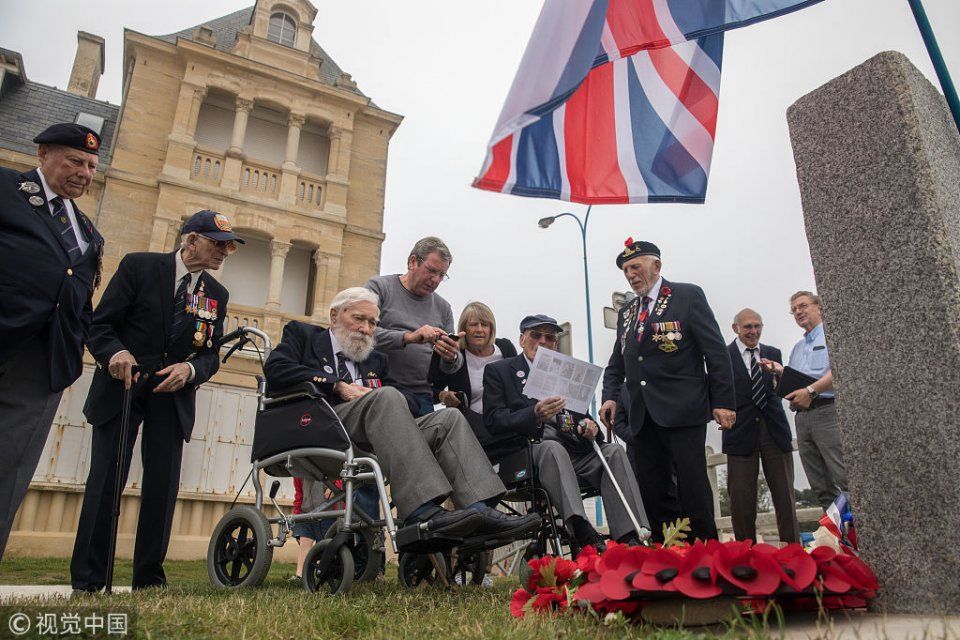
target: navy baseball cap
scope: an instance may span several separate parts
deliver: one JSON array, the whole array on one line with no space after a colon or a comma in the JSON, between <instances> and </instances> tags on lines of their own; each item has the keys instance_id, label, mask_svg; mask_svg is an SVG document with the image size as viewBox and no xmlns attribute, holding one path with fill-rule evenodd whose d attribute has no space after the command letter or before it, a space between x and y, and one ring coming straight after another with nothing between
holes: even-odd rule
<instances>
[{"instance_id":1,"label":"navy baseball cap","mask_svg":"<svg viewBox=\"0 0 960 640\"><path fill-rule=\"evenodd\" d=\"M520 324L520 332L522 333L533 328L543 326L549 326L553 328L559 333L563 332L562 328L555 319L549 316L541 314L525 316Z\"/></svg>"},{"instance_id":2,"label":"navy baseball cap","mask_svg":"<svg viewBox=\"0 0 960 640\"><path fill-rule=\"evenodd\" d=\"M245 241L233 233L231 223L225 215L211 210L203 210L196 213L185 222L182 228L181 235L194 232L216 241L234 241L244 245Z\"/></svg>"},{"instance_id":3,"label":"navy baseball cap","mask_svg":"<svg viewBox=\"0 0 960 640\"><path fill-rule=\"evenodd\" d=\"M661 256L659 248L653 243L645 241L634 241L633 238L628 238L624 243L625 248L617 257L616 261L617 267L622 269L624 263L634 258L641 256L653 256L659 259Z\"/></svg>"},{"instance_id":4,"label":"navy baseball cap","mask_svg":"<svg viewBox=\"0 0 960 640\"><path fill-rule=\"evenodd\" d=\"M50 126L34 138L33 142L39 144L53 144L60 145L97 155L101 144L100 136L90 128L74 123L59 123Z\"/></svg>"}]
</instances>

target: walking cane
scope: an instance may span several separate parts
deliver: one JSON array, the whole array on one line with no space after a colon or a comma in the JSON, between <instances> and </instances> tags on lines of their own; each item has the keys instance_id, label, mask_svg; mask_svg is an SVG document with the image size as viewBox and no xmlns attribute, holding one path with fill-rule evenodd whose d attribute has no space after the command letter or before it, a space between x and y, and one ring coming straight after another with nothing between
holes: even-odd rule
<instances>
[{"instance_id":1,"label":"walking cane","mask_svg":"<svg viewBox=\"0 0 960 640\"><path fill-rule=\"evenodd\" d=\"M132 394L135 384L132 380L130 388L124 388L123 394L120 432L117 450L117 465L113 499L113 507L111 527L108 549L108 554L105 587L105 593L112 593L112 585L114 570L115 557L122 493L126 478L123 473L124 459L128 436ZM138 371L135 365L131 370L131 377Z\"/></svg>"},{"instance_id":2,"label":"walking cane","mask_svg":"<svg viewBox=\"0 0 960 640\"><path fill-rule=\"evenodd\" d=\"M641 541L647 540L651 535L651 531L640 525L630 505L627 501L623 492L612 472L600 448L595 439L591 439L592 446L596 454L597 454L606 473L617 493L620 500L628 514L638 536Z\"/></svg>"}]
</instances>

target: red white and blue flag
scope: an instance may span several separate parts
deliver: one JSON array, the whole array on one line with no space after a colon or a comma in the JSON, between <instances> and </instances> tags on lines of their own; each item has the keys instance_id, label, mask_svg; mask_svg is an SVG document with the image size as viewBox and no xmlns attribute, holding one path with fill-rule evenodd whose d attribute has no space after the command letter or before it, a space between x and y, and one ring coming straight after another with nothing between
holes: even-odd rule
<instances>
[{"instance_id":1,"label":"red white and blue flag","mask_svg":"<svg viewBox=\"0 0 960 640\"><path fill-rule=\"evenodd\" d=\"M724 31L799 9L822 0L546 0L491 138L484 164L474 187L522 196L543 197L585 203L704 202L717 122Z\"/></svg>"}]
</instances>

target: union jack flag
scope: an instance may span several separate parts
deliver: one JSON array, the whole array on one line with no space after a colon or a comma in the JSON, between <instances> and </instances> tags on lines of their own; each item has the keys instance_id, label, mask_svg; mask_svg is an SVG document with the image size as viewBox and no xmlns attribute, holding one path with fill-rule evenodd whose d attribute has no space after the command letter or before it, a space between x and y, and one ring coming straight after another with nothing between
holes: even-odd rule
<instances>
[{"instance_id":1,"label":"union jack flag","mask_svg":"<svg viewBox=\"0 0 960 640\"><path fill-rule=\"evenodd\" d=\"M484 163L473 187L524 196L551 198L586 203L704 202L716 130L724 31L799 9L822 0L546 0L491 138Z\"/></svg>"}]
</instances>

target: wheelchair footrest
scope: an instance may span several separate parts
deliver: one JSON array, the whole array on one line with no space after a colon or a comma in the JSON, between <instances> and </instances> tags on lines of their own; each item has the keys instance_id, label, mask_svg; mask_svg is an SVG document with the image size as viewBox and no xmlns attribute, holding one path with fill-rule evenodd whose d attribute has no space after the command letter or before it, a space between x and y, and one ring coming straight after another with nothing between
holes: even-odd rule
<instances>
[{"instance_id":1,"label":"wheelchair footrest","mask_svg":"<svg viewBox=\"0 0 960 640\"><path fill-rule=\"evenodd\" d=\"M396 540L399 550L408 553L433 553L447 550L460 545L464 538L433 533L424 530L417 524L412 524L401 528L397 531Z\"/></svg>"}]
</instances>

